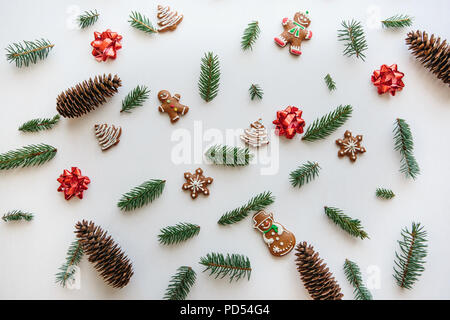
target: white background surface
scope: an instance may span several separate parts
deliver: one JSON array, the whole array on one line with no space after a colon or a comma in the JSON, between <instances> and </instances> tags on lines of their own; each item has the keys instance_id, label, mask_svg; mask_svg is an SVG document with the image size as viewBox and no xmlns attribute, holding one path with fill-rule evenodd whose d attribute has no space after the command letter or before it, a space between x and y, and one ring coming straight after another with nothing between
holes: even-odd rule
<instances>
[{"instance_id":1,"label":"white background surface","mask_svg":"<svg viewBox=\"0 0 450 320\"><path fill-rule=\"evenodd\" d=\"M278 221L294 232L298 241L309 241L325 260L341 286L346 299L353 299L352 289L346 281L342 267L346 257L354 261L361 267L365 281L376 285L372 292L375 299L450 298L448 229L450 222L448 189L450 90L411 56L403 40L410 27L397 32L370 27L368 23L400 13L416 16L414 27L449 39L448 1L232 1L171 1L167 3L186 16L176 31L157 35L148 35L129 26L128 17L131 10L140 11L156 23L156 1L33 1L1 1L0 48L16 41L46 37L56 44L48 58L28 68L18 69L3 58L0 64L1 109L0 153L33 143L47 143L59 148L56 157L44 166L0 172L1 214L16 208L36 213L31 223L0 223L0 298L87 299L158 299L163 296L170 278L180 265L191 265L197 272L197 281L189 295L189 299L310 299L297 273L294 253L282 258L271 257L258 231L253 230L250 218L228 227L219 226L216 221L225 212L241 205L260 192L271 189L277 201L268 208ZM342 128L325 140L312 143L301 142L299 135L291 141L281 138L279 146L279 169L276 175L260 175L259 165L235 169L202 164L205 173L215 179L209 197L200 197L194 201L182 189L184 171L195 170L198 164L175 165L171 161L171 133L180 127L193 132L194 121L202 121L203 129L242 129L261 116L269 129L277 111L293 104L301 108L307 124L341 104L351 104L354 108L353 116ZM93 220L109 232L133 261L135 274L127 287L119 291L106 285L85 257L81 264L81 290L66 290L53 282L73 237L74 224L81 219ZM52 130L34 134L23 134L16 130L21 123L37 117L49 117L55 115L55 99L60 92L85 79L103 73L118 73L124 86L106 105L77 120L64 119ZM411 291L398 289L391 274L402 227L411 226L412 221L422 222L429 234L429 251L425 272ZM243 253L250 258L253 269L251 279L234 283L209 277L198 263L200 257L211 251ZM303 9L311 11L313 38L302 46L303 55L297 59L273 43L273 37L282 32L281 19ZM414 136L416 157L422 172L416 181L409 180L399 173L400 157L393 149L393 122L396 117L407 119ZM118 199L131 188L150 178L167 179L163 195L151 204L129 213L122 213L116 206ZM342 56L343 44L336 40L340 22L353 18L363 22L369 49L366 62ZM219 96L207 105L199 96L197 86L201 56L208 50L219 55L222 73ZM396 63L404 74L405 89L395 96L379 96L370 81L371 72L384 64ZM57 177L70 166L77 166L92 180L83 200L66 201L57 190ZM108 27L124 36L123 46L114 62L98 63L90 53L94 31L105 31ZM199 236L179 245L164 247L156 241L159 229L182 221L197 223L202 227ZM340 207L352 217L360 219L371 239L362 240L352 238L332 223L323 213L323 205ZM167 115L159 114L156 93L162 89L179 92L191 111L175 125L171 125ZM363 144L369 150L353 164L347 159L338 159L335 141L347 129L364 136ZM101 152L93 133L94 123L122 125L123 133L120 144L107 152ZM291 188L288 173L307 160L318 161L322 168L319 178L300 189ZM139 83L151 88L151 96L144 106L128 114L119 114L122 98ZM97 9L101 17L95 25L84 30L71 29L68 23L77 5L80 10ZM260 21L261 33L253 51L243 52L240 48L240 36L251 20ZM259 83L265 92L263 101L250 101L247 90L251 83ZM374 196L375 190L379 186L391 188L398 195L391 201L381 201ZM337 91L329 93L323 79L329 72L337 83Z\"/></svg>"}]
</instances>

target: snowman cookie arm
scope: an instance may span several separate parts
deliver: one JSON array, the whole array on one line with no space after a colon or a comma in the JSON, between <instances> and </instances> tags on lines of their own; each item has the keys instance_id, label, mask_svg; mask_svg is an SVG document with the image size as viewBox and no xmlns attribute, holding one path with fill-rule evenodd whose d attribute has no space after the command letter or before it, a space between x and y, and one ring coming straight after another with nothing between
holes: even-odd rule
<instances>
[{"instance_id":1,"label":"snowman cookie arm","mask_svg":"<svg viewBox=\"0 0 450 320\"><path fill-rule=\"evenodd\" d=\"M272 238L266 238L266 234L263 234L263 239L265 243L269 246L274 242L274 239Z\"/></svg>"},{"instance_id":2,"label":"snowman cookie arm","mask_svg":"<svg viewBox=\"0 0 450 320\"><path fill-rule=\"evenodd\" d=\"M277 226L278 230L277 234L280 235L284 232L284 228L281 224L275 223L273 224Z\"/></svg>"}]
</instances>

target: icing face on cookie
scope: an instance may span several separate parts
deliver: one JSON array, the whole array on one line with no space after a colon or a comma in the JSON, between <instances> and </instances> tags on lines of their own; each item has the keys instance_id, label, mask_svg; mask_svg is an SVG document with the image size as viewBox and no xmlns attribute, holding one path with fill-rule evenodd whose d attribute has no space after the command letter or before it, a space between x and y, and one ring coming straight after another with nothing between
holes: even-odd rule
<instances>
[{"instance_id":1,"label":"icing face on cookie","mask_svg":"<svg viewBox=\"0 0 450 320\"><path fill-rule=\"evenodd\" d=\"M272 218L267 218L267 219L262 222L262 223L258 225L258 229L263 232L269 230L272 225L273 221Z\"/></svg>"},{"instance_id":2,"label":"icing face on cookie","mask_svg":"<svg viewBox=\"0 0 450 320\"><path fill-rule=\"evenodd\" d=\"M302 12L297 12L294 17L294 21L298 22L300 24L306 28L310 25L311 22L308 16L308 10L306 13Z\"/></svg>"},{"instance_id":3,"label":"icing face on cookie","mask_svg":"<svg viewBox=\"0 0 450 320\"><path fill-rule=\"evenodd\" d=\"M164 90L162 90L161 92L160 90L158 97L160 101L163 101L170 97L170 93L168 91Z\"/></svg>"}]
</instances>

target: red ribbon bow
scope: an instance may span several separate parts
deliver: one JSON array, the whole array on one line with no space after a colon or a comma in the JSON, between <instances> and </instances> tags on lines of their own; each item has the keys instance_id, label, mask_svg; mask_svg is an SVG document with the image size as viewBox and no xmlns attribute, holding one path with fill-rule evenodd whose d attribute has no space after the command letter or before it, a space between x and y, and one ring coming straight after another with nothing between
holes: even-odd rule
<instances>
[{"instance_id":1,"label":"red ribbon bow","mask_svg":"<svg viewBox=\"0 0 450 320\"><path fill-rule=\"evenodd\" d=\"M395 95L396 91L400 91L404 87L404 83L401 79L404 77L404 73L397 71L397 63L390 66L383 64L380 68L380 70L375 70L371 76L371 80L374 85L378 87L378 93L383 94L389 91L393 97Z\"/></svg>"},{"instance_id":2,"label":"red ribbon bow","mask_svg":"<svg viewBox=\"0 0 450 320\"><path fill-rule=\"evenodd\" d=\"M276 125L275 133L280 136L284 136L289 139L292 139L296 133L303 133L303 128L305 125L305 121L301 118L302 112L301 110L294 106L288 106L285 110L277 111L277 119L272 122Z\"/></svg>"},{"instance_id":3,"label":"red ribbon bow","mask_svg":"<svg viewBox=\"0 0 450 320\"><path fill-rule=\"evenodd\" d=\"M72 167L71 172L67 170L64 171L57 180L61 184L57 190L59 192L64 192L65 199L68 200L77 195L79 199L83 199L83 191L88 189L88 184L90 183L90 179L86 176L82 176L80 169L76 167Z\"/></svg>"},{"instance_id":4,"label":"red ribbon bow","mask_svg":"<svg viewBox=\"0 0 450 320\"><path fill-rule=\"evenodd\" d=\"M116 51L122 48L120 41L122 40L122 36L117 33L118 32L113 32L109 29L101 33L99 32L94 32L95 40L91 42L91 46L93 47L92 54L97 61L105 61L109 58L114 59L116 58Z\"/></svg>"}]
</instances>

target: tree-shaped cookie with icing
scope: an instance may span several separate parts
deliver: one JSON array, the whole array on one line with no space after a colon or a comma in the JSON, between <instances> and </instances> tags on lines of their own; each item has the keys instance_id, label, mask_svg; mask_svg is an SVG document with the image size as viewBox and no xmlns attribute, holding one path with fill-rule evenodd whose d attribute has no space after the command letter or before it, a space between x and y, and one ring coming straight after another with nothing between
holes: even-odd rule
<instances>
[{"instance_id":1,"label":"tree-shaped cookie with icing","mask_svg":"<svg viewBox=\"0 0 450 320\"><path fill-rule=\"evenodd\" d=\"M303 40L309 40L312 36L312 32L307 29L310 25L311 21L308 15L309 13L308 11L304 12L299 12L295 13L293 21L287 18L288 17L283 18L282 23L284 30L279 36L274 38L275 41L279 46L284 47L289 43L290 45L290 53L294 55L301 55L301 44Z\"/></svg>"}]
</instances>

